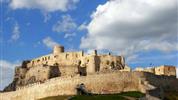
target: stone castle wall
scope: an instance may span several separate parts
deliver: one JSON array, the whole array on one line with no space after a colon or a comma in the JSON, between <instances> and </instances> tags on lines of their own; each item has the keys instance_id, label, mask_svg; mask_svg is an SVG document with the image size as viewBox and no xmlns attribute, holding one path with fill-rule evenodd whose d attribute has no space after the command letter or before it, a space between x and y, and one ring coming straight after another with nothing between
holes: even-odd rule
<instances>
[{"instance_id":1,"label":"stone castle wall","mask_svg":"<svg viewBox=\"0 0 178 100\"><path fill-rule=\"evenodd\" d=\"M0 93L1 100L32 100L46 97L50 96L65 95L75 95L76 93L76 89L75 89L78 84L84 83L88 91L90 91L93 93L105 94L112 93L117 93L123 91L138 91L140 90L139 85L139 78L138 78L136 73L116 72L112 72L114 73L97 74L93 75L88 75L86 78L85 76L81 77L78 76L74 77L67 77L69 78L61 77L55 78L48 80L44 83L43 84L37 83L33 85L29 85L17 90L18 91L10 92Z\"/></svg>"},{"instance_id":2,"label":"stone castle wall","mask_svg":"<svg viewBox=\"0 0 178 100\"><path fill-rule=\"evenodd\" d=\"M156 67L155 70L155 74L158 75L163 75L172 76L176 76L176 67L174 66L163 65L163 66Z\"/></svg>"},{"instance_id":3,"label":"stone castle wall","mask_svg":"<svg viewBox=\"0 0 178 100\"><path fill-rule=\"evenodd\" d=\"M138 67L134 70L137 71L148 72L158 75L172 76L175 76L176 78L176 67L175 66L167 65L163 65L161 66L154 67L148 68L144 68L146 69L139 67Z\"/></svg>"},{"instance_id":4,"label":"stone castle wall","mask_svg":"<svg viewBox=\"0 0 178 100\"><path fill-rule=\"evenodd\" d=\"M55 46L53 50L53 53L46 55L33 59L27 63L27 68L30 69L33 67L37 66L46 65L52 66L56 64L57 64L62 67L63 66L76 66L86 67L88 73L93 73L97 71L102 71L106 69L111 69L111 66L117 66L119 70L120 69L123 69L125 65L125 62L124 57L120 56L110 55L98 55L96 50L94 50L94 53L90 54L84 54L84 52L83 51L75 52L64 52L64 47L60 46ZM79 62L81 62L81 65L79 65Z\"/></svg>"},{"instance_id":5,"label":"stone castle wall","mask_svg":"<svg viewBox=\"0 0 178 100\"><path fill-rule=\"evenodd\" d=\"M33 100L37 99L51 96L64 95L75 95L76 93L76 89L75 89L78 84L84 83L88 91L92 92L93 93L104 94L113 93L117 93L125 91L140 91L144 93L145 91L150 89L150 86L155 88L157 87L161 87L164 89L173 89L177 91L178 91L178 80L174 78L170 77L157 76L153 74L149 73L139 72L111 72L109 73L105 73L99 74L89 75L86 77L78 77L80 76L71 77L65 78L67 77L61 77L55 78L48 80L44 83L43 84L37 83L26 86L19 89L17 91L11 92L0 93L0 99L3 100Z\"/></svg>"},{"instance_id":6,"label":"stone castle wall","mask_svg":"<svg viewBox=\"0 0 178 100\"><path fill-rule=\"evenodd\" d=\"M67 64L68 65L73 65L77 62L74 62L79 59L81 59L82 55L81 57L81 52L62 52L64 53L55 54L51 54L36 58L30 61L30 63L28 65L29 68L35 66L37 66L43 64L50 65L54 65L55 63L59 63L61 65Z\"/></svg>"}]
</instances>

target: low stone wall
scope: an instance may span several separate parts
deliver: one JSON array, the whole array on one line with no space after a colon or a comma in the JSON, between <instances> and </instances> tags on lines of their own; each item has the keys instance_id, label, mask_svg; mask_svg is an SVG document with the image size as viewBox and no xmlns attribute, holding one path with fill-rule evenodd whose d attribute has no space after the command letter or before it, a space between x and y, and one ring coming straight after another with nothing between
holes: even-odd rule
<instances>
[{"instance_id":1,"label":"low stone wall","mask_svg":"<svg viewBox=\"0 0 178 100\"><path fill-rule=\"evenodd\" d=\"M114 72L112 73L89 75L86 78L85 76L81 77L78 76L65 78L64 77L60 77L52 79L49 80L42 84L36 84L28 86L25 87L13 92L0 93L1 100L33 100L50 96L63 95L74 95L76 94L76 90L75 88L77 85L78 84L84 83L87 89L93 93L105 94L112 93L118 93L124 91L140 91L139 82L138 73L126 72Z\"/></svg>"}]
</instances>

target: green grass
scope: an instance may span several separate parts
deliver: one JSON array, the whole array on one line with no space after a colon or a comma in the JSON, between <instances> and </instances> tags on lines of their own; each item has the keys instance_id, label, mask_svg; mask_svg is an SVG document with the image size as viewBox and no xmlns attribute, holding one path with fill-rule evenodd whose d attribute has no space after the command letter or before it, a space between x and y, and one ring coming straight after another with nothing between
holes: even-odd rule
<instances>
[{"instance_id":1,"label":"green grass","mask_svg":"<svg viewBox=\"0 0 178 100\"><path fill-rule=\"evenodd\" d=\"M66 96L56 96L48 97L40 99L38 100L66 100L71 97L73 96L64 95Z\"/></svg>"},{"instance_id":2,"label":"green grass","mask_svg":"<svg viewBox=\"0 0 178 100\"><path fill-rule=\"evenodd\" d=\"M128 100L124 97L128 97L139 98L144 96L146 95L140 92L134 91L130 92L126 92L115 94L110 94L100 95L102 94L98 95L97 94L89 96L87 95L83 95L69 96L57 96L49 97L41 99L39 100L67 100L68 98L72 98L69 100Z\"/></svg>"},{"instance_id":3,"label":"green grass","mask_svg":"<svg viewBox=\"0 0 178 100\"><path fill-rule=\"evenodd\" d=\"M74 97L70 100L128 100L123 97L118 95L100 95L86 96L79 95Z\"/></svg>"},{"instance_id":4,"label":"green grass","mask_svg":"<svg viewBox=\"0 0 178 100\"><path fill-rule=\"evenodd\" d=\"M119 93L119 95L132 97L139 98L144 96L146 95L142 93L137 91L133 91L129 92L125 92Z\"/></svg>"}]
</instances>

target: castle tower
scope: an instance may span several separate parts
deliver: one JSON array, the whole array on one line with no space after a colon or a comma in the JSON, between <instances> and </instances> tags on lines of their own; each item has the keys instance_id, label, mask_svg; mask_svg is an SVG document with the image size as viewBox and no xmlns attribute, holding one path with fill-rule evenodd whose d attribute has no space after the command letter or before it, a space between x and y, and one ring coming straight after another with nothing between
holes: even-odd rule
<instances>
[{"instance_id":1,"label":"castle tower","mask_svg":"<svg viewBox=\"0 0 178 100\"><path fill-rule=\"evenodd\" d=\"M55 47L54 45L53 54L57 54L65 52L64 51L64 46L56 45Z\"/></svg>"}]
</instances>

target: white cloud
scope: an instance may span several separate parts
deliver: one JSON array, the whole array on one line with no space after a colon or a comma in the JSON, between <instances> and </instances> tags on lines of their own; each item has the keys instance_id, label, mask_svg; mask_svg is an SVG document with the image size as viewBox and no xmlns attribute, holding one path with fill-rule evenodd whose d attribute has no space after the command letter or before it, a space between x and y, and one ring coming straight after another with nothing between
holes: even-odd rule
<instances>
[{"instance_id":1,"label":"white cloud","mask_svg":"<svg viewBox=\"0 0 178 100\"><path fill-rule=\"evenodd\" d=\"M45 12L49 12L60 11L67 11L67 10L75 8L75 4L80 1L78 0L11 0L10 5L11 8L14 9L24 9L22 8L31 9L38 9Z\"/></svg>"},{"instance_id":2,"label":"white cloud","mask_svg":"<svg viewBox=\"0 0 178 100\"><path fill-rule=\"evenodd\" d=\"M82 31L83 30L87 29L87 23L85 22L81 24L78 28L78 30Z\"/></svg>"},{"instance_id":3,"label":"white cloud","mask_svg":"<svg viewBox=\"0 0 178 100\"><path fill-rule=\"evenodd\" d=\"M15 67L15 66L19 65L19 61L12 63L8 61L4 60L1 59L0 62L0 66L1 68L5 68L14 69Z\"/></svg>"},{"instance_id":4,"label":"white cloud","mask_svg":"<svg viewBox=\"0 0 178 100\"><path fill-rule=\"evenodd\" d=\"M43 42L43 44L49 48L52 48L56 45L60 45L58 43L54 41L51 37L48 37L44 38L42 42Z\"/></svg>"},{"instance_id":5,"label":"white cloud","mask_svg":"<svg viewBox=\"0 0 178 100\"><path fill-rule=\"evenodd\" d=\"M177 17L176 0L172 0L170 3L170 0L115 0L111 0L103 4L98 6L96 10L91 16L92 20L87 26L88 34L81 39L81 43L80 47L90 49L106 49L114 51L124 55L131 55L137 52L144 51L156 50L164 52L178 51L177 38Z\"/></svg>"},{"instance_id":6,"label":"white cloud","mask_svg":"<svg viewBox=\"0 0 178 100\"><path fill-rule=\"evenodd\" d=\"M21 64L17 61L18 62L10 62L6 60L2 60L1 58L0 63L0 82L1 86L0 84L0 90L1 90L11 82L12 82L14 74L14 68L19 65Z\"/></svg>"},{"instance_id":7,"label":"white cloud","mask_svg":"<svg viewBox=\"0 0 178 100\"><path fill-rule=\"evenodd\" d=\"M66 33L64 37L64 38L68 38L76 36L76 33Z\"/></svg>"},{"instance_id":8,"label":"white cloud","mask_svg":"<svg viewBox=\"0 0 178 100\"><path fill-rule=\"evenodd\" d=\"M13 32L11 33L13 33L11 37L11 40L14 41L18 40L20 37L20 28L18 24L19 23L15 23L13 30Z\"/></svg>"},{"instance_id":9,"label":"white cloud","mask_svg":"<svg viewBox=\"0 0 178 100\"><path fill-rule=\"evenodd\" d=\"M148 56L140 56L139 54L135 54L126 58L126 63L129 64L140 66L144 67L147 66L152 66L167 65L172 65L176 66L178 65L174 62L177 62L178 58L177 53L176 54L172 53L173 54L165 53L164 55L156 54Z\"/></svg>"},{"instance_id":10,"label":"white cloud","mask_svg":"<svg viewBox=\"0 0 178 100\"><path fill-rule=\"evenodd\" d=\"M139 55L135 54L132 55L128 56L126 60L126 62L131 62L136 60L136 62L139 57Z\"/></svg>"},{"instance_id":11,"label":"white cloud","mask_svg":"<svg viewBox=\"0 0 178 100\"><path fill-rule=\"evenodd\" d=\"M77 26L75 22L73 20L70 15L63 15L62 17L62 21L59 20L55 25L54 25L52 30L56 32L69 32L67 33L72 32L76 29Z\"/></svg>"},{"instance_id":12,"label":"white cloud","mask_svg":"<svg viewBox=\"0 0 178 100\"><path fill-rule=\"evenodd\" d=\"M61 20L60 20L53 26L52 30L55 32L66 34L64 36L64 38L69 38L70 42L72 39L72 37L76 36L75 30L76 32L77 30L77 25L74 21L70 15L63 15Z\"/></svg>"}]
</instances>

